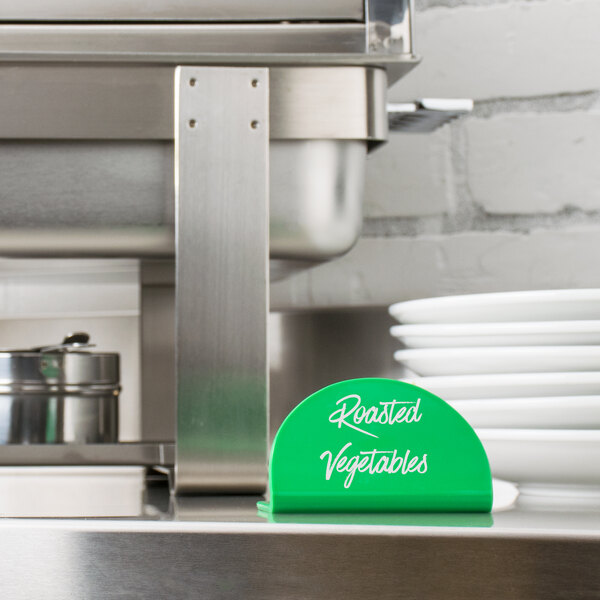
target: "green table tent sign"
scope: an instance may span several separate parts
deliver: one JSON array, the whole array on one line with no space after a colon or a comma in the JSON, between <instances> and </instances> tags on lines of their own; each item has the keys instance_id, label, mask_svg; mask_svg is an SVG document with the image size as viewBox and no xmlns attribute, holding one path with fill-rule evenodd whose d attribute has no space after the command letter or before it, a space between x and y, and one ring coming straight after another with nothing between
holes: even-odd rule
<instances>
[{"instance_id":1,"label":"green table tent sign","mask_svg":"<svg viewBox=\"0 0 600 600\"><path fill-rule=\"evenodd\" d=\"M421 388L395 380L368 378L343 381L324 388L308 397L291 412L278 431L273 444L270 462L268 502L258 502L259 510L273 513L382 512L490 512L492 505L492 486L489 462L481 442L469 424L443 400Z\"/></svg>"}]
</instances>

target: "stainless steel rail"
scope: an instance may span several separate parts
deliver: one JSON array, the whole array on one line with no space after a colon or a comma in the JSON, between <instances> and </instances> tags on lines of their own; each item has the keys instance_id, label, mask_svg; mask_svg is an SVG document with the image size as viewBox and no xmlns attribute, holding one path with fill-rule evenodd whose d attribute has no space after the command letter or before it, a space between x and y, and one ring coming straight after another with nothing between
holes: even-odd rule
<instances>
[{"instance_id":1,"label":"stainless steel rail","mask_svg":"<svg viewBox=\"0 0 600 600\"><path fill-rule=\"evenodd\" d=\"M344 20L363 20L364 2L360 0L329 0L325 3L319 0L279 0L275 3L268 0L218 0L179 0L175 2L168 0L147 0L143 3L132 3L125 0L114 0L110 2L103 0L79 0L76 4L69 0L54 0L50 3L43 0L31 0L25 3L12 0L5 0L0 10L0 21L83 21L216 21L236 21L321 20L325 19Z\"/></svg>"},{"instance_id":2,"label":"stainless steel rail","mask_svg":"<svg viewBox=\"0 0 600 600\"><path fill-rule=\"evenodd\" d=\"M114 443L89 444L5 444L0 446L0 466L25 466L29 465L44 466L124 465L158 466L173 467L175 460L175 445L171 443Z\"/></svg>"}]
</instances>

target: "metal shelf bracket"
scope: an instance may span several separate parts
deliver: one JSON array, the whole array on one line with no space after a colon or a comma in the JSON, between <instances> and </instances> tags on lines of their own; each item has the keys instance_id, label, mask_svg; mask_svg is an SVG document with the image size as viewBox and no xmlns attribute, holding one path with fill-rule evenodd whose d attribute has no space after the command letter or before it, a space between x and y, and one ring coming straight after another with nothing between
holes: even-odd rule
<instances>
[{"instance_id":1,"label":"metal shelf bracket","mask_svg":"<svg viewBox=\"0 0 600 600\"><path fill-rule=\"evenodd\" d=\"M267 321L268 308L269 72L267 68L195 67L177 67L175 78L176 303L176 378L177 418L175 484L175 493L261 493L266 486L268 413Z\"/></svg>"}]
</instances>

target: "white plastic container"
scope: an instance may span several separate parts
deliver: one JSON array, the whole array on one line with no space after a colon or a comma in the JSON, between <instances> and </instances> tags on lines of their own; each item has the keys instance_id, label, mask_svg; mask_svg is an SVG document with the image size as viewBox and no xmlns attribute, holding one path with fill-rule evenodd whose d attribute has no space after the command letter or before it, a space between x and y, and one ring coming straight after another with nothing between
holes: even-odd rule
<instances>
[{"instance_id":1,"label":"white plastic container","mask_svg":"<svg viewBox=\"0 0 600 600\"><path fill-rule=\"evenodd\" d=\"M142 515L145 467L129 466L100 466L86 467L74 466L22 467L0 467L0 517L133 517Z\"/></svg>"}]
</instances>

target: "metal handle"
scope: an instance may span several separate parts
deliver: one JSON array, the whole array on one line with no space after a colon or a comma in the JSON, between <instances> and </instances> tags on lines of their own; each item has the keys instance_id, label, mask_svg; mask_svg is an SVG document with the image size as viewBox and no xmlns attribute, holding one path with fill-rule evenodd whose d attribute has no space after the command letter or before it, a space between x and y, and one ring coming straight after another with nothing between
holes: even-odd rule
<instances>
[{"instance_id":1,"label":"metal handle","mask_svg":"<svg viewBox=\"0 0 600 600\"><path fill-rule=\"evenodd\" d=\"M389 131L396 131L414 133L429 133L452 120L473 111L473 99L431 99L421 99L413 102L387 105Z\"/></svg>"},{"instance_id":2,"label":"metal handle","mask_svg":"<svg viewBox=\"0 0 600 600\"><path fill-rule=\"evenodd\" d=\"M31 351L36 352L43 353L61 351L78 350L84 348L88 348L95 347L95 344L90 344L90 335L84 332L76 332L67 335L60 344L32 348Z\"/></svg>"}]
</instances>

